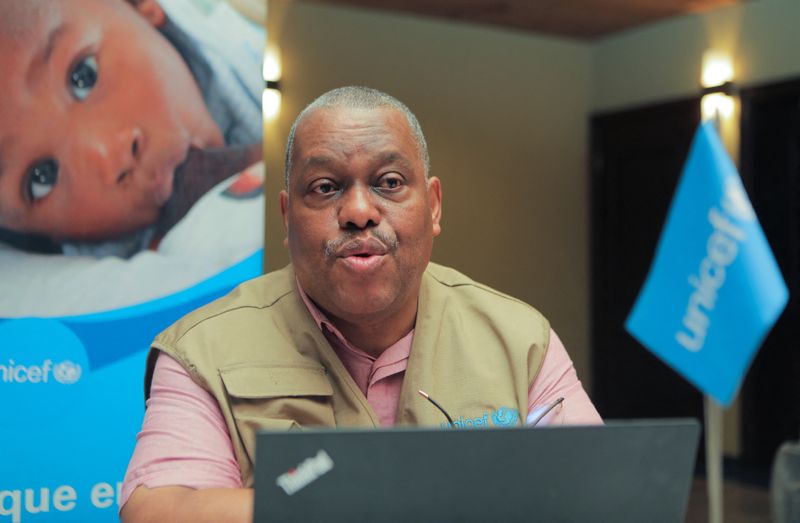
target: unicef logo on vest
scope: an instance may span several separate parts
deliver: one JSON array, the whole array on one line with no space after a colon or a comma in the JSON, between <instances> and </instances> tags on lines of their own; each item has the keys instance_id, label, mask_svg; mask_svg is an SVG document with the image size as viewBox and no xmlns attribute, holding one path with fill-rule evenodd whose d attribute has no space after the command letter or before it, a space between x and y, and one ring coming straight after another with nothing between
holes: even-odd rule
<instances>
[{"instance_id":1,"label":"unicef logo on vest","mask_svg":"<svg viewBox=\"0 0 800 523\"><path fill-rule=\"evenodd\" d=\"M505 427L514 426L518 423L519 417L519 413L517 409L505 407L499 407L492 415L492 420L495 426L500 427Z\"/></svg>"},{"instance_id":2,"label":"unicef logo on vest","mask_svg":"<svg viewBox=\"0 0 800 523\"><path fill-rule=\"evenodd\" d=\"M0 364L0 383L28 384L51 383L53 379L60 384L69 385L76 383L80 380L82 372L81 366L70 360L66 360L54 364L51 359L46 359L38 364L21 364L10 358L5 364Z\"/></svg>"}]
</instances>

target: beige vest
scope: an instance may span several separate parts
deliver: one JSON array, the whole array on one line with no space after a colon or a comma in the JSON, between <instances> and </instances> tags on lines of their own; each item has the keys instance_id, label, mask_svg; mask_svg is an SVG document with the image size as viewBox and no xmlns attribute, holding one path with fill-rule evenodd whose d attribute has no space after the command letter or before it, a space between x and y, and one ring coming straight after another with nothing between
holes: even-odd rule
<instances>
[{"instance_id":1,"label":"beige vest","mask_svg":"<svg viewBox=\"0 0 800 523\"><path fill-rule=\"evenodd\" d=\"M217 399L226 422L245 486L251 486L256 433L260 428L287 429L294 427L379 426L377 416L315 323L298 292L291 266L245 283L226 296L182 318L156 338L147 362L146 389L147 396L157 349L174 357L198 384ZM527 411L528 390L540 368L549 340L549 324L544 317L528 305L471 280L456 271L430 263L422 279L415 332L396 417L396 424L438 426L447 423L443 415L416 392L422 388L448 411L458 428L520 424Z\"/></svg>"}]
</instances>

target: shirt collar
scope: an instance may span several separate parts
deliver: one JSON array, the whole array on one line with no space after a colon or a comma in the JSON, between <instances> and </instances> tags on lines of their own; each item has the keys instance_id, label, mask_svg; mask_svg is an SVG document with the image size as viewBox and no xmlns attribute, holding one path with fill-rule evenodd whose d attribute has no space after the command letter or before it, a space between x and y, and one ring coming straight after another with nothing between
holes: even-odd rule
<instances>
[{"instance_id":1,"label":"shirt collar","mask_svg":"<svg viewBox=\"0 0 800 523\"><path fill-rule=\"evenodd\" d=\"M327 331L333 335L339 341L343 347L355 352L374 361L377 359L349 342L339 330L315 304L305 292L297 279L296 280L297 288L304 303L318 328L324 333ZM398 359L407 358L410 352L411 342L413 339L414 328L412 330L385 351L386 356L393 359Z\"/></svg>"},{"instance_id":2,"label":"shirt collar","mask_svg":"<svg viewBox=\"0 0 800 523\"><path fill-rule=\"evenodd\" d=\"M296 281L298 290L302 299L318 328L324 332L327 330L335 336L344 346L355 348L343 335L339 330L315 304L305 292L297 279ZM363 352L359 348L358 352Z\"/></svg>"}]
</instances>

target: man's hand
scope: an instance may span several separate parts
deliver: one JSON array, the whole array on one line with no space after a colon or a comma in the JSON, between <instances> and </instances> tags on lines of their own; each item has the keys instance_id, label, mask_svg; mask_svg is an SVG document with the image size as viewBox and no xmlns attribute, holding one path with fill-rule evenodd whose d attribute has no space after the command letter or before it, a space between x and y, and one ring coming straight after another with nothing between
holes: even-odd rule
<instances>
[{"instance_id":1,"label":"man's hand","mask_svg":"<svg viewBox=\"0 0 800 523\"><path fill-rule=\"evenodd\" d=\"M144 486L138 486L120 512L122 523L176 522L251 523L253 515L253 489L211 489L197 490L185 487L171 486L150 489Z\"/></svg>"}]
</instances>

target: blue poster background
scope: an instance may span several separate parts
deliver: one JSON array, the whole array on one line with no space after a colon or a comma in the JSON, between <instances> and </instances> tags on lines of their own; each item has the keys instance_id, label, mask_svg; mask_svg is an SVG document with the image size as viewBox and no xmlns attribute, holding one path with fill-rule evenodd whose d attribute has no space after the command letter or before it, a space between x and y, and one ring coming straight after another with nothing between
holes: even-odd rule
<instances>
[{"instance_id":1,"label":"blue poster background","mask_svg":"<svg viewBox=\"0 0 800 523\"><path fill-rule=\"evenodd\" d=\"M261 274L263 251L259 250L248 258L215 276L180 293L139 305L103 313L61 318L28 318L0 320L0 396L3 407L0 417L0 448L4 448L0 468L0 522L75 521L116 521L118 508L116 499L143 415L143 380L145 359L149 345L155 335L184 314L227 292L238 283Z\"/></svg>"}]
</instances>

